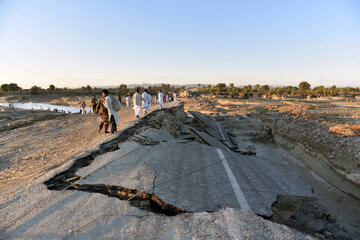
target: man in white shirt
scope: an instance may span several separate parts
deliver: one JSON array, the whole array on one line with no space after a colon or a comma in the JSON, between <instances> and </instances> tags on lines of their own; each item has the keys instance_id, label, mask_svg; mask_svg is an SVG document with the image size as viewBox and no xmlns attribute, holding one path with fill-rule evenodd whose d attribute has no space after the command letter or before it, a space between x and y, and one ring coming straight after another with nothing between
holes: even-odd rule
<instances>
[{"instance_id":1,"label":"man in white shirt","mask_svg":"<svg viewBox=\"0 0 360 240\"><path fill-rule=\"evenodd\" d=\"M113 134L117 131L117 127L118 119L117 114L112 105L112 99L110 98L109 91L106 89L105 88L102 92L102 95L105 99L105 106L108 110L109 117L111 126L111 134Z\"/></svg>"},{"instance_id":2,"label":"man in white shirt","mask_svg":"<svg viewBox=\"0 0 360 240\"><path fill-rule=\"evenodd\" d=\"M150 108L151 104L151 99L152 101L151 95L149 94L147 89L145 89L143 94L142 95L143 99L143 103L142 105L144 106L142 106L144 110L144 113L147 114L147 112Z\"/></svg>"},{"instance_id":3,"label":"man in white shirt","mask_svg":"<svg viewBox=\"0 0 360 240\"><path fill-rule=\"evenodd\" d=\"M162 91L161 89L158 95L159 103L160 103L160 107L162 108L164 101L164 95Z\"/></svg>"},{"instance_id":4,"label":"man in white shirt","mask_svg":"<svg viewBox=\"0 0 360 240\"><path fill-rule=\"evenodd\" d=\"M130 98L129 94L126 98L126 107L129 108L130 106Z\"/></svg>"},{"instance_id":5,"label":"man in white shirt","mask_svg":"<svg viewBox=\"0 0 360 240\"><path fill-rule=\"evenodd\" d=\"M140 91L138 87L132 97L133 99L133 103L134 105L133 110L134 108L136 118L140 118L141 110L141 105L143 100L144 100L142 96L139 92Z\"/></svg>"}]
</instances>

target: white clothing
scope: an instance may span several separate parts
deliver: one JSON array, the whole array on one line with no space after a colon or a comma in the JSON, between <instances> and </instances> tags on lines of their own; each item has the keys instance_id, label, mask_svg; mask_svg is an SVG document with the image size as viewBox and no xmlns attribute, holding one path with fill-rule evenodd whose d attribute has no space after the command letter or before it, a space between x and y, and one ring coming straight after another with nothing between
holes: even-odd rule
<instances>
[{"instance_id":1,"label":"white clothing","mask_svg":"<svg viewBox=\"0 0 360 240\"><path fill-rule=\"evenodd\" d=\"M175 93L173 93L174 102L175 101L179 100L177 98L177 94Z\"/></svg>"},{"instance_id":2,"label":"white clothing","mask_svg":"<svg viewBox=\"0 0 360 240\"><path fill-rule=\"evenodd\" d=\"M126 106L129 107L130 107L130 96L127 96L126 99Z\"/></svg>"},{"instance_id":3,"label":"white clothing","mask_svg":"<svg viewBox=\"0 0 360 240\"><path fill-rule=\"evenodd\" d=\"M169 102L169 97L167 93L166 96L166 102Z\"/></svg>"},{"instance_id":4,"label":"white clothing","mask_svg":"<svg viewBox=\"0 0 360 240\"><path fill-rule=\"evenodd\" d=\"M145 92L142 95L143 99L144 99L142 103L142 106L146 112L147 111L150 109L151 103L151 95Z\"/></svg>"},{"instance_id":5,"label":"white clothing","mask_svg":"<svg viewBox=\"0 0 360 240\"><path fill-rule=\"evenodd\" d=\"M135 105L133 108L135 112L135 116L140 116L141 114L141 106L139 105Z\"/></svg>"},{"instance_id":6,"label":"white clothing","mask_svg":"<svg viewBox=\"0 0 360 240\"><path fill-rule=\"evenodd\" d=\"M107 96L105 99L105 106L108 110L109 118L110 120L112 115L113 117L114 115L114 119L116 124L118 123L118 119L116 111L113 109L111 100L110 96Z\"/></svg>"},{"instance_id":7,"label":"white clothing","mask_svg":"<svg viewBox=\"0 0 360 240\"><path fill-rule=\"evenodd\" d=\"M158 95L160 106L162 106L164 102L164 95L161 91Z\"/></svg>"}]
</instances>

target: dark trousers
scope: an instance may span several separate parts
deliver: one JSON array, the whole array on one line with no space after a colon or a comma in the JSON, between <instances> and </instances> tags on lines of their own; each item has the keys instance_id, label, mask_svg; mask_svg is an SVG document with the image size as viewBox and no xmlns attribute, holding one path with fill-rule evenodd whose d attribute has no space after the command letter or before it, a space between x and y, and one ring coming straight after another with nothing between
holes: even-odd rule
<instances>
[{"instance_id":1,"label":"dark trousers","mask_svg":"<svg viewBox=\"0 0 360 240\"><path fill-rule=\"evenodd\" d=\"M115 121L114 116L111 116L110 120L111 128L111 133L113 133L117 131L117 125Z\"/></svg>"},{"instance_id":2,"label":"dark trousers","mask_svg":"<svg viewBox=\"0 0 360 240\"><path fill-rule=\"evenodd\" d=\"M96 110L96 107L97 105L96 104L91 106L93 106L93 111L95 114Z\"/></svg>"}]
</instances>

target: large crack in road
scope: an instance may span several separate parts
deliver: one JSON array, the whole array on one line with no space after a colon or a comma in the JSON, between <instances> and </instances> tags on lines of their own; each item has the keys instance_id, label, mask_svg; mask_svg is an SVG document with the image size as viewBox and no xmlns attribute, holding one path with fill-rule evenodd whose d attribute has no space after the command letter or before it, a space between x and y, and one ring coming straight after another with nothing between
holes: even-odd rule
<instances>
[{"instance_id":1,"label":"large crack in road","mask_svg":"<svg viewBox=\"0 0 360 240\"><path fill-rule=\"evenodd\" d=\"M44 182L48 189L57 191L66 190L73 190L103 194L110 197L115 197L124 201L128 201L132 206L158 214L162 214L168 216L173 216L184 213L191 212L185 208L181 208L173 204L154 194L155 190L156 182L158 175L156 169L150 168L155 173L152 181L152 193L133 188L128 188L121 185L107 184L81 184L76 182L84 178L76 175L77 171L88 166L94 161L96 157L114 151L119 150L119 144L128 140L136 142L143 145L156 145L161 142L139 134L139 131L145 127L158 128L160 123L153 120L158 114L163 116L164 112L155 111L137 121L133 126L121 131L117 136L102 144L96 149L77 158L70 168L57 174L50 179ZM288 205L284 207L278 199L282 199L281 195L277 195L277 200L273 202L272 210L273 216L258 215L268 220L290 226L307 233L306 229L300 229L293 224L288 223L287 220L307 202L312 201L306 197L296 196L296 200L294 205L291 196L288 200ZM166 113L175 114L169 109L163 109ZM244 155L253 155L246 152L236 151ZM175 133L178 129L170 129L170 133ZM203 140L202 142L211 146L211 141L210 143ZM292 205L292 209L285 209L289 205ZM194 135L196 141L198 133L197 131ZM205 210L211 212L216 210Z\"/></svg>"},{"instance_id":2,"label":"large crack in road","mask_svg":"<svg viewBox=\"0 0 360 240\"><path fill-rule=\"evenodd\" d=\"M174 216L180 213L186 213L186 211L168 203L153 194L142 191L136 189L132 189L121 186L108 185L104 184L73 184L73 187L77 190L88 192L97 193L101 193L108 196L112 197L116 197L122 200L128 200L132 206L136 207L140 209L149 211L160 214L164 214L168 216Z\"/></svg>"},{"instance_id":3,"label":"large crack in road","mask_svg":"<svg viewBox=\"0 0 360 240\"><path fill-rule=\"evenodd\" d=\"M119 149L118 144L127 140L133 141L139 138L135 136L141 127L151 124L151 122L153 126L155 121L151 120L159 114L164 115L164 111L166 113L174 114L174 109L165 109L154 111L139 120L131 127L127 128L119 133L117 137L110 140L100 145L98 149L96 149L77 158L73 164L68 169L57 174L55 176L44 182L48 189L57 191L66 190L76 190L88 192L99 193L112 197L115 197L120 199L129 201L131 205L140 209L147 210L155 213L164 214L168 216L173 216L178 214L188 212L186 211L166 202L153 194L142 191L121 186L108 185L104 184L80 184L74 183L82 178L75 173L80 169L90 165L94 161L96 157L106 153L115 151ZM145 142L140 139L139 143L143 144L148 142L148 138ZM159 143L154 141L150 144L152 145ZM155 176L153 182L155 184ZM180 108L184 106L181 104Z\"/></svg>"}]
</instances>

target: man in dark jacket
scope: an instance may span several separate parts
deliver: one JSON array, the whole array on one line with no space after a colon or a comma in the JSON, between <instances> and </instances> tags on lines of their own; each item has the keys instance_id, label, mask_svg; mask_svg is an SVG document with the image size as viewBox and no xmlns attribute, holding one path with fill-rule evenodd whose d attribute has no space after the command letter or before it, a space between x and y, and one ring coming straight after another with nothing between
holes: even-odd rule
<instances>
[{"instance_id":1,"label":"man in dark jacket","mask_svg":"<svg viewBox=\"0 0 360 240\"><path fill-rule=\"evenodd\" d=\"M94 114L96 112L97 102L96 96L94 95L91 101L91 102L93 109Z\"/></svg>"}]
</instances>

